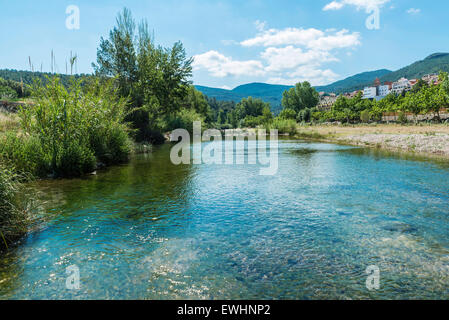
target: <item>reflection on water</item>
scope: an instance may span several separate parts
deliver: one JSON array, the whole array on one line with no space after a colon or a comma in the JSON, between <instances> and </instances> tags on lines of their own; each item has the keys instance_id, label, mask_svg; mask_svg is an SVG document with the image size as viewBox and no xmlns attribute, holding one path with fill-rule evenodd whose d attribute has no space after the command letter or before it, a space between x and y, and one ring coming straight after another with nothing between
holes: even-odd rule
<instances>
[{"instance_id":1,"label":"reflection on water","mask_svg":"<svg viewBox=\"0 0 449 320\"><path fill-rule=\"evenodd\" d=\"M276 176L259 176L259 167L246 165L172 165L169 160L169 145L162 146L148 156L138 156L129 165L112 168L97 175L75 180L39 181L38 186L48 209L49 221L43 229L29 235L17 248L0 258L0 298L55 299L186 299L304 299L431 298L444 299L449 297L449 170L444 164L399 157L365 149L292 141L281 141L279 153L279 170ZM377 265L381 271L381 289L369 292L365 286L366 266ZM77 291L65 289L66 268L75 264L80 268L81 288Z\"/></svg>"}]
</instances>

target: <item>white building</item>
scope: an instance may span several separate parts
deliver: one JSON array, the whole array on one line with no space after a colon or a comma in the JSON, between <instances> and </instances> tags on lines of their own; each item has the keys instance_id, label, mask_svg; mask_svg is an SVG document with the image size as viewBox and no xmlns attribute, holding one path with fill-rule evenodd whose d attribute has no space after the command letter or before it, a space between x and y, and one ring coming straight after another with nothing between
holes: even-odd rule
<instances>
[{"instance_id":1,"label":"white building","mask_svg":"<svg viewBox=\"0 0 449 320\"><path fill-rule=\"evenodd\" d=\"M402 78L395 82L393 83L391 91L399 95L400 93L401 95L403 91L407 91L411 90L411 85L408 79L404 78Z\"/></svg>"},{"instance_id":2,"label":"white building","mask_svg":"<svg viewBox=\"0 0 449 320\"><path fill-rule=\"evenodd\" d=\"M363 99L374 99L377 95L377 88L375 87L365 87L363 93Z\"/></svg>"},{"instance_id":3,"label":"white building","mask_svg":"<svg viewBox=\"0 0 449 320\"><path fill-rule=\"evenodd\" d=\"M382 97L385 97L386 96L391 92L390 87L389 85L381 85L383 86L379 86L379 90L378 95Z\"/></svg>"}]
</instances>

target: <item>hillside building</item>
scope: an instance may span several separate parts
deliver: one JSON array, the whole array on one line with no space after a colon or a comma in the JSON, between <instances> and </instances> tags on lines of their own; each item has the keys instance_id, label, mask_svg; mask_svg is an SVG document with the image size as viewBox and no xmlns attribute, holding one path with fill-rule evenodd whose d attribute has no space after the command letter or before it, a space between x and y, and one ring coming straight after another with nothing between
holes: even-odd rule
<instances>
[{"instance_id":1,"label":"hillside building","mask_svg":"<svg viewBox=\"0 0 449 320\"><path fill-rule=\"evenodd\" d=\"M410 91L412 87L409 80L404 77L393 83L392 88L392 92L398 95L402 94L404 92Z\"/></svg>"},{"instance_id":2,"label":"hillside building","mask_svg":"<svg viewBox=\"0 0 449 320\"><path fill-rule=\"evenodd\" d=\"M431 85L435 84L439 82L439 75L437 74L430 74L423 76L422 79L423 80L429 85Z\"/></svg>"},{"instance_id":3,"label":"hillside building","mask_svg":"<svg viewBox=\"0 0 449 320\"><path fill-rule=\"evenodd\" d=\"M374 99L377 95L377 87L365 87L363 93L363 99Z\"/></svg>"},{"instance_id":4,"label":"hillside building","mask_svg":"<svg viewBox=\"0 0 449 320\"><path fill-rule=\"evenodd\" d=\"M382 85L378 87L378 96L383 97L388 96L386 95L390 94L391 90L391 86L387 84L383 85Z\"/></svg>"}]
</instances>

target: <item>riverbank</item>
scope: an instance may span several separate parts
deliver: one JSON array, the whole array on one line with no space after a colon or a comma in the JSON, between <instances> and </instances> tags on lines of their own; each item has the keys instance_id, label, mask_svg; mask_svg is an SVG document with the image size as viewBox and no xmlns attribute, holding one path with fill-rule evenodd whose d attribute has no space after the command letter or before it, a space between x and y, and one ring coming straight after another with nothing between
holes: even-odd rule
<instances>
[{"instance_id":1,"label":"riverbank","mask_svg":"<svg viewBox=\"0 0 449 320\"><path fill-rule=\"evenodd\" d=\"M427 155L435 155L444 157L449 159L449 126L444 124L438 125L434 124L428 125L411 125L384 124L380 125L365 125L343 126L303 126L299 127L296 137L301 138L321 140L328 142L348 144L352 145L379 148L397 151L404 151Z\"/></svg>"}]
</instances>

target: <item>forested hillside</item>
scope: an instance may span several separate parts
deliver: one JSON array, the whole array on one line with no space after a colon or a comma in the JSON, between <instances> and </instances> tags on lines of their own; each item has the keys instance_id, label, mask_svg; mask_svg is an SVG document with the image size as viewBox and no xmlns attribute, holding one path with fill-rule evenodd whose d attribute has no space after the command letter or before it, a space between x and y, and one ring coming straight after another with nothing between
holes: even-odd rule
<instances>
[{"instance_id":1,"label":"forested hillside","mask_svg":"<svg viewBox=\"0 0 449 320\"><path fill-rule=\"evenodd\" d=\"M22 82L22 80L24 84L32 84L35 79L39 79L46 83L46 76L51 76L56 74L41 72L37 72L25 71L10 69L0 69L0 78L3 78L5 80L9 80L17 82ZM69 84L70 75L62 74L57 74L64 86L68 86ZM90 77L90 75L82 74L76 74L73 76L77 79Z\"/></svg>"},{"instance_id":2,"label":"forested hillside","mask_svg":"<svg viewBox=\"0 0 449 320\"><path fill-rule=\"evenodd\" d=\"M408 66L394 72L387 74L380 78L382 82L383 81L396 81L402 77L410 79L418 79L423 77L424 75L434 73L439 73L440 71L449 72L449 53L436 53L429 56L425 59L421 61L416 62Z\"/></svg>"}]
</instances>

